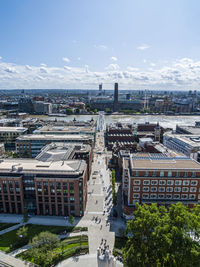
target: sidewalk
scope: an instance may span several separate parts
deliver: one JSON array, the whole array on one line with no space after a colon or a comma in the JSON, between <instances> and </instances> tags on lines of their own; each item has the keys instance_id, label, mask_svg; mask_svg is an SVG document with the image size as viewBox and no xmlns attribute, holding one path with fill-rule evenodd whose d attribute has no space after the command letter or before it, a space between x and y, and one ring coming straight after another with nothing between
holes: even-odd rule
<instances>
[{"instance_id":1,"label":"sidewalk","mask_svg":"<svg viewBox=\"0 0 200 267\"><path fill-rule=\"evenodd\" d=\"M25 225L25 223L21 223L16 225L15 225L11 227L5 229L1 231L0 230L0 235L2 235L6 233L16 229L24 225Z\"/></svg>"}]
</instances>

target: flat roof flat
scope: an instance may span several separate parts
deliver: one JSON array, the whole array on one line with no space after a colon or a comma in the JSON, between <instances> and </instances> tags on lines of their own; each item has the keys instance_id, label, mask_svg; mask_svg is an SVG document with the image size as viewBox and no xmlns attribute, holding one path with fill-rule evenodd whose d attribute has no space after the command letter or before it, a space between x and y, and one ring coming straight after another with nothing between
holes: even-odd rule
<instances>
[{"instance_id":1,"label":"flat roof flat","mask_svg":"<svg viewBox=\"0 0 200 267\"><path fill-rule=\"evenodd\" d=\"M0 127L0 132L23 132L27 131L27 128L21 127Z\"/></svg>"},{"instance_id":2,"label":"flat roof flat","mask_svg":"<svg viewBox=\"0 0 200 267\"><path fill-rule=\"evenodd\" d=\"M45 135L47 134L29 134L27 135L20 136L16 139L19 140L52 140L58 141L63 140L80 140L80 143L83 140L90 140L94 139L92 137L87 135L71 134L63 135L51 134Z\"/></svg>"}]
</instances>

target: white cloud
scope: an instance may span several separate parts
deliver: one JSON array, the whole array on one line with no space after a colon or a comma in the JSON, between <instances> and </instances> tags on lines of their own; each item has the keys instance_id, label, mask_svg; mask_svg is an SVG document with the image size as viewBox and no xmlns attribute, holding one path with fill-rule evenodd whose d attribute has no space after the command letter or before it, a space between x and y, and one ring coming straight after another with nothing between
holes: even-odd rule
<instances>
[{"instance_id":1,"label":"white cloud","mask_svg":"<svg viewBox=\"0 0 200 267\"><path fill-rule=\"evenodd\" d=\"M138 50L145 50L149 48L150 48L150 46L146 44L143 44L137 47Z\"/></svg>"},{"instance_id":2,"label":"white cloud","mask_svg":"<svg viewBox=\"0 0 200 267\"><path fill-rule=\"evenodd\" d=\"M69 63L70 61L70 59L66 57L64 57L61 59L65 62Z\"/></svg>"},{"instance_id":3,"label":"white cloud","mask_svg":"<svg viewBox=\"0 0 200 267\"><path fill-rule=\"evenodd\" d=\"M112 56L110 59L113 61L117 61L119 59L116 57Z\"/></svg>"},{"instance_id":4,"label":"white cloud","mask_svg":"<svg viewBox=\"0 0 200 267\"><path fill-rule=\"evenodd\" d=\"M51 67L40 65L36 66L28 65L19 65L0 61L0 89L5 89L30 88L35 89L40 88L47 89L56 88L60 89L71 88L97 88L99 81L102 81L107 89L113 88L113 83L117 80L120 84L121 88L131 89L144 88L164 90L169 89L198 89L200 82L200 61L195 60L188 58L183 58L167 64L167 65L163 63L163 66L159 68L153 68L143 71L140 69L129 66L123 69L117 64L109 64L104 71L95 71L89 70L88 64L82 67L71 67L67 66L61 67Z\"/></svg>"},{"instance_id":5,"label":"white cloud","mask_svg":"<svg viewBox=\"0 0 200 267\"><path fill-rule=\"evenodd\" d=\"M150 63L150 66L155 67L157 65L154 63Z\"/></svg>"},{"instance_id":6,"label":"white cloud","mask_svg":"<svg viewBox=\"0 0 200 267\"><path fill-rule=\"evenodd\" d=\"M118 64L110 64L104 69L109 70L118 70L120 68Z\"/></svg>"},{"instance_id":7,"label":"white cloud","mask_svg":"<svg viewBox=\"0 0 200 267\"><path fill-rule=\"evenodd\" d=\"M79 61L82 59L79 57L76 59Z\"/></svg>"},{"instance_id":8,"label":"white cloud","mask_svg":"<svg viewBox=\"0 0 200 267\"><path fill-rule=\"evenodd\" d=\"M0 57L0 61L2 59L1 55Z\"/></svg>"}]
</instances>

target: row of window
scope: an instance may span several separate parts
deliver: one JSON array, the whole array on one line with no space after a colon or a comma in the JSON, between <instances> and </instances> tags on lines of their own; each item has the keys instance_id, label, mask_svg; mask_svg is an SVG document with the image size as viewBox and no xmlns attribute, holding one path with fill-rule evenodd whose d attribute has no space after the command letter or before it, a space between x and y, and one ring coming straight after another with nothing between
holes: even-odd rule
<instances>
[{"instance_id":1,"label":"row of window","mask_svg":"<svg viewBox=\"0 0 200 267\"><path fill-rule=\"evenodd\" d=\"M167 177L172 177L172 171L168 171L167 174L167 175L164 174L167 172L161 171L160 171L158 176L158 172L154 171L153 171L152 176L152 177L161 176L159 177L169 176ZM144 176L148 177L150 176L150 172L146 171L144 175ZM140 174L137 170L135 173L136 178L137 177L141 175ZM190 177L196 177L196 172L192 172L192 176ZM176 177L180 177L180 172L176 172ZM188 177L188 172L184 172L184 177ZM126 172L125 173L126 175Z\"/></svg>"},{"instance_id":2,"label":"row of window","mask_svg":"<svg viewBox=\"0 0 200 267\"><path fill-rule=\"evenodd\" d=\"M173 187L175 188L171 187L153 187L143 186L145 187L134 186L133 188L133 192L139 192L141 190L144 192L190 192L195 193L197 192L197 188L195 187L190 187L192 188L186 187ZM199 187L199 191L200 193L200 189Z\"/></svg>"},{"instance_id":3,"label":"row of window","mask_svg":"<svg viewBox=\"0 0 200 267\"><path fill-rule=\"evenodd\" d=\"M157 184L162 185L182 185L182 184L186 186L192 185L190 186L196 186L198 185L198 181L196 180L182 180L184 181L180 180L143 180L143 185L159 185ZM141 184L141 180L134 180L134 185L139 185Z\"/></svg>"},{"instance_id":4,"label":"row of window","mask_svg":"<svg viewBox=\"0 0 200 267\"><path fill-rule=\"evenodd\" d=\"M190 195L184 194L165 194L167 195L163 194L142 194L142 198L145 199L189 199L193 200L196 199L196 195L194 194L188 194ZM136 199L140 198L140 194L136 193L134 195L133 193L133 198ZM200 193L198 196L198 199L200 199Z\"/></svg>"}]
</instances>

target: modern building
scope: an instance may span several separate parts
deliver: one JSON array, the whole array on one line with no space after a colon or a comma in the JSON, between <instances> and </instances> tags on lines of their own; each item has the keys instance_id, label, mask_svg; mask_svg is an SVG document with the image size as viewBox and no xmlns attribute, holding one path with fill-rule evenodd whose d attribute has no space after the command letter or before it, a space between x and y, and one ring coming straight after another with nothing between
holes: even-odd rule
<instances>
[{"instance_id":1,"label":"modern building","mask_svg":"<svg viewBox=\"0 0 200 267\"><path fill-rule=\"evenodd\" d=\"M6 151L7 150L15 150L15 142L18 137L23 135L27 133L28 129L27 128L19 127L0 127L0 143L4 143Z\"/></svg>"},{"instance_id":2,"label":"modern building","mask_svg":"<svg viewBox=\"0 0 200 267\"><path fill-rule=\"evenodd\" d=\"M16 152L20 154L21 155L25 154L33 158L37 156L40 152L42 148L46 145L54 142L69 143L73 144L78 143L89 144L93 149L94 142L93 137L92 137L88 135L83 135L71 134L61 135L55 134L57 135L49 134L31 134L27 135L21 136L16 139Z\"/></svg>"},{"instance_id":3,"label":"modern building","mask_svg":"<svg viewBox=\"0 0 200 267\"><path fill-rule=\"evenodd\" d=\"M182 153L187 156L199 161L198 156L199 158L200 144L200 136L184 134L179 134L165 133L164 136L163 140L163 144L167 147L175 151L177 151Z\"/></svg>"},{"instance_id":4,"label":"modern building","mask_svg":"<svg viewBox=\"0 0 200 267\"><path fill-rule=\"evenodd\" d=\"M38 134L53 135L87 135L92 137L95 143L96 133L96 128L93 126L76 126L72 125L64 126L50 125L48 124L34 131L34 134Z\"/></svg>"},{"instance_id":5,"label":"modern building","mask_svg":"<svg viewBox=\"0 0 200 267\"><path fill-rule=\"evenodd\" d=\"M25 210L29 213L40 215L50 215L67 216L71 214L75 216L80 216L84 215L87 199L87 181L88 175L86 162L82 160L78 160L56 161L44 162L33 159L15 159L15 161L6 159L0 161L0 213L15 213L20 214L25 212Z\"/></svg>"},{"instance_id":6,"label":"modern building","mask_svg":"<svg viewBox=\"0 0 200 267\"><path fill-rule=\"evenodd\" d=\"M181 202L189 207L193 207L196 204L200 203L200 163L196 162L195 160L184 157L171 157L161 154L151 154L148 153L144 154L131 154L123 158L122 191L123 189L123 213L126 218L132 218L136 203L143 204L149 204L156 203L159 205L165 205L166 207L173 203Z\"/></svg>"},{"instance_id":7,"label":"modern building","mask_svg":"<svg viewBox=\"0 0 200 267\"><path fill-rule=\"evenodd\" d=\"M52 143L47 145L41 150L41 151L36 158L38 160L44 162L68 160L74 160L76 159L81 160L81 159L86 161L88 168L88 180L91 173L91 168L93 156L93 152L91 146L87 144L79 143L74 144L70 143Z\"/></svg>"},{"instance_id":8,"label":"modern building","mask_svg":"<svg viewBox=\"0 0 200 267\"><path fill-rule=\"evenodd\" d=\"M186 134L195 135L199 135L200 137L200 126L198 121L197 123L196 121L195 126L190 126L176 125L176 133L179 134Z\"/></svg>"}]
</instances>

